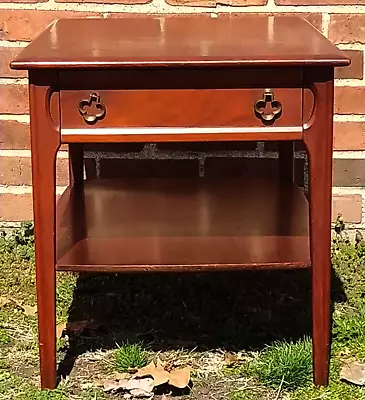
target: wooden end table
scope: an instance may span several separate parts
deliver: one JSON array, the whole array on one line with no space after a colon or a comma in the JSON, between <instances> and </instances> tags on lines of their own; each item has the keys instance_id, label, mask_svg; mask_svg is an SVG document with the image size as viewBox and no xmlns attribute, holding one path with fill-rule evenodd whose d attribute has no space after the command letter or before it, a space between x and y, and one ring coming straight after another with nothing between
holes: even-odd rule
<instances>
[{"instance_id":1,"label":"wooden end table","mask_svg":"<svg viewBox=\"0 0 365 400\"><path fill-rule=\"evenodd\" d=\"M349 59L307 22L297 17L271 16L155 16L126 16L116 19L67 19L54 22L11 63L12 69L29 69L32 164L41 383L42 388L54 388L56 384L55 271L163 272L168 271L208 271L269 268L274 269L312 267L314 383L327 386L330 339L330 253L333 96L334 67L349 65ZM238 179L119 179L83 180L83 143L180 142L185 141L279 141L279 172L277 178L264 181L248 175ZM293 141L304 141L309 157L309 206L302 192L293 182ZM69 144L70 184L56 205L55 188L55 162L58 149L62 143Z\"/></svg>"}]
</instances>

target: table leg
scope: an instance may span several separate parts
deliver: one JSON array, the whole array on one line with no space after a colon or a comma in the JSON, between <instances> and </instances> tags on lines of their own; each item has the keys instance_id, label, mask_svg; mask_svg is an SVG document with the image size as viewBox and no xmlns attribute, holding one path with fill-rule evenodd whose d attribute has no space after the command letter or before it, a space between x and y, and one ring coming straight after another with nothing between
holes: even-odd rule
<instances>
[{"instance_id":1,"label":"table leg","mask_svg":"<svg viewBox=\"0 0 365 400\"><path fill-rule=\"evenodd\" d=\"M279 141L278 145L279 167L279 171L280 181L293 182L294 178L294 143L291 141Z\"/></svg>"},{"instance_id":2,"label":"table leg","mask_svg":"<svg viewBox=\"0 0 365 400\"><path fill-rule=\"evenodd\" d=\"M58 112L58 107L53 107L52 112L48 107L54 99L58 100L58 93L52 94L51 85L57 84L57 75L51 72L41 71L40 73L31 72L29 77L30 81L30 100L31 132L32 166L33 200L33 205L35 232L36 269L38 319L41 388L54 388L56 384L56 360L55 283L55 217L56 157L60 142L59 128L54 118L53 111Z\"/></svg>"},{"instance_id":3,"label":"table leg","mask_svg":"<svg viewBox=\"0 0 365 400\"><path fill-rule=\"evenodd\" d=\"M326 69L318 72L314 71L308 76L316 99L316 106L313 116L304 126L304 141L307 147L309 160L310 241L312 266L312 302L313 324L313 351L314 383L319 386L324 386L328 384L330 344L330 294L331 262L330 258L331 246L331 202L332 180L332 141L333 119L333 69Z\"/></svg>"},{"instance_id":4,"label":"table leg","mask_svg":"<svg viewBox=\"0 0 365 400\"><path fill-rule=\"evenodd\" d=\"M69 149L69 175L70 185L78 185L83 182L83 178L84 156L84 147L83 143L71 143L68 145Z\"/></svg>"}]
</instances>

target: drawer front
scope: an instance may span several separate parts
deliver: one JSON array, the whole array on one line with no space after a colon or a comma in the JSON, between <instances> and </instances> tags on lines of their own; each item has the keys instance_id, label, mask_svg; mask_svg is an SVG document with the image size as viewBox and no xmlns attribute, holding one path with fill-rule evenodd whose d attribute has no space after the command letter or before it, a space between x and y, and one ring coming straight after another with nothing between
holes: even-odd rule
<instances>
[{"instance_id":1,"label":"drawer front","mask_svg":"<svg viewBox=\"0 0 365 400\"><path fill-rule=\"evenodd\" d=\"M66 89L60 91L61 109L61 123L62 129L83 129L92 130L96 128L116 128L187 127L205 128L234 127L298 127L302 125L302 88L276 87L271 89L263 88L217 89L140 89L122 90L88 89L72 90Z\"/></svg>"}]
</instances>

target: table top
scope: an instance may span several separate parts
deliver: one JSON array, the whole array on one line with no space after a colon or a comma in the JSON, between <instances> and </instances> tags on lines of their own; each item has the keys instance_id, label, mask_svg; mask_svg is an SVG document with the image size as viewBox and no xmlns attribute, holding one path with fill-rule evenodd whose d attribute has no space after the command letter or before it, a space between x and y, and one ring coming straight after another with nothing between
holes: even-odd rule
<instances>
[{"instance_id":1,"label":"table top","mask_svg":"<svg viewBox=\"0 0 365 400\"><path fill-rule=\"evenodd\" d=\"M259 66L344 66L350 63L349 59L318 31L306 21L298 17L287 16L247 15L220 15L216 16L206 15L182 15L124 16L113 19L62 19L54 22L26 48L19 55L10 65L15 69L52 68L89 68L160 67Z\"/></svg>"}]
</instances>

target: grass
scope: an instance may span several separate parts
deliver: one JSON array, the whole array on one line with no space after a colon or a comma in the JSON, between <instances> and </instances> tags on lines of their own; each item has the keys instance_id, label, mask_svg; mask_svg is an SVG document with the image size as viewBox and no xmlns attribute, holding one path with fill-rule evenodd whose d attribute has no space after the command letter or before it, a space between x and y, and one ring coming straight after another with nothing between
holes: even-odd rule
<instances>
[{"instance_id":1,"label":"grass","mask_svg":"<svg viewBox=\"0 0 365 400\"><path fill-rule=\"evenodd\" d=\"M130 344L127 342L118 347L115 353L115 369L120 372L126 372L133 369L137 369L143 367L147 364L147 354L143 347L141 343Z\"/></svg>"},{"instance_id":2,"label":"grass","mask_svg":"<svg viewBox=\"0 0 365 400\"><path fill-rule=\"evenodd\" d=\"M10 399L14 398L21 400L67 400L68 398L64 389L61 383L60 387L55 390L50 390L42 391L11 373L7 371L0 371L0 399Z\"/></svg>"},{"instance_id":3,"label":"grass","mask_svg":"<svg viewBox=\"0 0 365 400\"><path fill-rule=\"evenodd\" d=\"M276 389L280 388L293 390L308 385L312 379L312 348L311 341L307 338L294 343L285 341L277 342L265 348L249 370L262 384L268 387Z\"/></svg>"},{"instance_id":4,"label":"grass","mask_svg":"<svg viewBox=\"0 0 365 400\"><path fill-rule=\"evenodd\" d=\"M307 400L365 400L365 389L343 383L339 377L341 363L350 358L365 360L365 245L351 243L342 232L333 242L332 255L333 271L332 297L333 301L332 356L330 383L327 388L315 388L312 384L310 328L310 276L304 271L269 272L232 274L142 276L116 275L81 275L66 273L57 273L57 323L80 322L87 324L84 330L67 333L58 343L58 359L67 366L71 359L76 361L67 379L62 380L57 390L39 391L37 331L37 316L28 316L13 301L0 308L0 400L17 399L41 400L52 399L98 400L114 398L95 387L82 388L84 384L111 377L117 371L126 371L146 365L148 359L158 354L161 359L176 366L190 365L193 369L192 373L194 385L192 394L181 396L176 399L206 400L217 391L231 400L262 400L266 399ZM27 223L10 235L0 235L0 296L13 299L30 306L36 305L34 266L33 229L31 224ZM238 359L227 367L225 362L225 349ZM142 343L150 343L147 353Z\"/></svg>"},{"instance_id":5,"label":"grass","mask_svg":"<svg viewBox=\"0 0 365 400\"><path fill-rule=\"evenodd\" d=\"M3 346L9 344L11 342L11 338L8 332L4 329L0 329L0 346Z\"/></svg>"}]
</instances>

